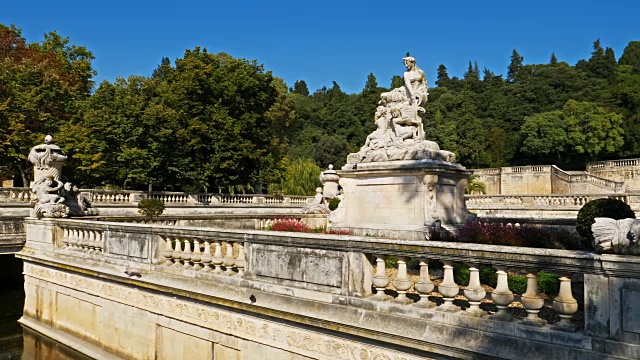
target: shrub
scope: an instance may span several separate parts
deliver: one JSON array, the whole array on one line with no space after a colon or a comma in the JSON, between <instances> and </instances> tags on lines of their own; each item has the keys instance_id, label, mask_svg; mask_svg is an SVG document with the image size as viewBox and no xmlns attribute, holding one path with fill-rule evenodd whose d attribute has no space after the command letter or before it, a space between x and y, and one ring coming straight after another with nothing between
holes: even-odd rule
<instances>
[{"instance_id":1,"label":"shrub","mask_svg":"<svg viewBox=\"0 0 640 360\"><path fill-rule=\"evenodd\" d=\"M579 250L583 250L590 249L582 246L579 237L569 231L555 228L532 226L533 225L512 226L499 223L486 223L475 221L470 221L465 224L455 236L448 235L440 235L433 239L449 241L464 242L484 244L541 248Z\"/></svg>"},{"instance_id":2,"label":"shrub","mask_svg":"<svg viewBox=\"0 0 640 360\"><path fill-rule=\"evenodd\" d=\"M596 217L605 217L612 218L616 220L627 218L635 218L635 214L629 205L619 200L607 198L592 200L584 205L578 212L576 224L576 230L583 238L582 245L587 248L593 249L593 236L591 227L594 222Z\"/></svg>"},{"instance_id":3,"label":"shrub","mask_svg":"<svg viewBox=\"0 0 640 360\"><path fill-rule=\"evenodd\" d=\"M143 215L152 218L155 216L158 216L162 214L165 208L164 204L161 200L150 198L145 198L138 203L138 212Z\"/></svg>"},{"instance_id":4,"label":"shrub","mask_svg":"<svg viewBox=\"0 0 640 360\"><path fill-rule=\"evenodd\" d=\"M273 222L271 229L277 231L303 232L307 233L312 232L312 229L306 224L298 220L294 219L280 219Z\"/></svg>"},{"instance_id":5,"label":"shrub","mask_svg":"<svg viewBox=\"0 0 640 360\"><path fill-rule=\"evenodd\" d=\"M331 211L335 210L338 206L340 202L340 199L336 198L330 200L328 206Z\"/></svg>"}]
</instances>

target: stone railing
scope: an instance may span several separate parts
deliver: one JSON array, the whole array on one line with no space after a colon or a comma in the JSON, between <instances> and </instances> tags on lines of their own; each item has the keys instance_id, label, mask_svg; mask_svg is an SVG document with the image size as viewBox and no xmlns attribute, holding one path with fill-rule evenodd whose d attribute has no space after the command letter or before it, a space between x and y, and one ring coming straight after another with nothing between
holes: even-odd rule
<instances>
[{"instance_id":1,"label":"stone railing","mask_svg":"<svg viewBox=\"0 0 640 360\"><path fill-rule=\"evenodd\" d=\"M547 173L551 171L551 166L547 165L539 165L533 166L527 165L529 166L523 166L505 167L501 168L503 173Z\"/></svg>"},{"instance_id":2,"label":"stone railing","mask_svg":"<svg viewBox=\"0 0 640 360\"><path fill-rule=\"evenodd\" d=\"M531 206L533 207L542 206L565 207L570 208L581 207L591 200L603 198L610 198L618 200L628 204L635 204L637 195L619 194L590 194L552 195L543 194L541 195L465 195L465 201L468 208L471 209L478 207L496 206L503 207L517 205Z\"/></svg>"},{"instance_id":3,"label":"stone railing","mask_svg":"<svg viewBox=\"0 0 640 360\"><path fill-rule=\"evenodd\" d=\"M205 194L194 194L179 192L150 192L119 190L81 189L82 192L88 193L90 199L94 205L129 204L137 204L140 200L148 197L160 200L169 205L181 205L238 204L263 204L276 205L280 204L289 205L306 205L313 196L293 196L289 195L279 196L259 194L215 194L211 193ZM33 197L30 188L0 188L0 204L5 203L28 204Z\"/></svg>"},{"instance_id":4,"label":"stone railing","mask_svg":"<svg viewBox=\"0 0 640 360\"><path fill-rule=\"evenodd\" d=\"M25 240L24 219L20 217L0 217L0 254L5 253L13 253L21 250Z\"/></svg>"},{"instance_id":5,"label":"stone railing","mask_svg":"<svg viewBox=\"0 0 640 360\"><path fill-rule=\"evenodd\" d=\"M504 357L506 347L514 346L511 358L528 348L527 355L536 359L552 353L559 359L593 354L620 356L636 353L634 331L640 327L639 306L616 306L623 298L628 300L640 295L640 259L626 256L599 255L585 252L428 241L406 241L350 236L211 229L59 219L53 220L28 220L29 233L40 234L36 239L29 238L20 257L33 264L43 260L49 268L57 263L66 271L78 269L116 281L130 277L138 278L134 287L157 290L165 287L176 288L184 298L187 292L199 293L191 278L199 281L219 299L245 294L262 309L268 308L285 314L289 321L300 315L307 319L317 319L330 329L362 328L362 317L381 320L366 322L366 329L394 337L395 341L425 341L434 352L440 351L444 341L460 351L487 356ZM546 297L538 292L538 274L541 270L558 275L559 292ZM480 283L480 263L494 268L498 281L494 289ZM526 291L519 295L510 290L508 273L515 273L526 275ZM466 264L470 282L461 285L455 282L454 263ZM422 323L429 329L413 334L411 329ZM432 276L433 267L438 262L442 265L439 276ZM409 262L418 264L418 270L407 269ZM585 288L576 292L575 278ZM573 318L580 311L584 319ZM483 341L492 346L476 346ZM511 308L521 308L520 315ZM30 264L24 272L29 276Z\"/></svg>"},{"instance_id":6,"label":"stone railing","mask_svg":"<svg viewBox=\"0 0 640 360\"><path fill-rule=\"evenodd\" d=\"M0 187L0 203L29 203L33 196L30 188L3 187Z\"/></svg>"},{"instance_id":7,"label":"stone railing","mask_svg":"<svg viewBox=\"0 0 640 360\"><path fill-rule=\"evenodd\" d=\"M595 162L587 163L586 166L587 171L595 170L599 170L607 168L626 167L636 167L640 166L640 159L630 159L612 160Z\"/></svg>"},{"instance_id":8,"label":"stone railing","mask_svg":"<svg viewBox=\"0 0 640 360\"><path fill-rule=\"evenodd\" d=\"M620 182L608 179L602 177L587 173L577 174L572 174L568 173L561 169L553 165L553 175L558 178L566 182L571 183L589 182L597 186L615 191L625 191L624 182Z\"/></svg>"}]
</instances>

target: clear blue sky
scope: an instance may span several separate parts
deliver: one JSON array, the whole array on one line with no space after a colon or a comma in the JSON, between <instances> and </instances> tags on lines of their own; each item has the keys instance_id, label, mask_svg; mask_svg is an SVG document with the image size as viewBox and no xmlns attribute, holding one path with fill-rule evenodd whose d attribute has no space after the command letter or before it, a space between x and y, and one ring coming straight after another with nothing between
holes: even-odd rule
<instances>
[{"instance_id":1,"label":"clear blue sky","mask_svg":"<svg viewBox=\"0 0 640 360\"><path fill-rule=\"evenodd\" d=\"M292 86L295 80L304 79L312 92L335 81L347 92L360 92L369 73L373 72L381 86L389 86L391 77L404 71L401 59L409 50L433 85L438 64L445 63L451 76L462 76L470 60L478 62L480 69L488 68L498 74L505 74L512 50L516 48L528 63L546 63L553 51L561 61L572 63L590 56L593 41L600 37L603 46L613 48L618 58L629 41L640 40L640 0L608 0L466 1L336 1L332 0L318 1L189 1L52 1L6 1L0 13L0 23L20 26L27 41L41 41L45 32L56 30L74 43L87 46L95 55L96 82L132 75L149 76L164 56L173 60L184 55L185 49L201 46L212 52L226 52L235 57L255 59Z\"/></svg>"}]
</instances>

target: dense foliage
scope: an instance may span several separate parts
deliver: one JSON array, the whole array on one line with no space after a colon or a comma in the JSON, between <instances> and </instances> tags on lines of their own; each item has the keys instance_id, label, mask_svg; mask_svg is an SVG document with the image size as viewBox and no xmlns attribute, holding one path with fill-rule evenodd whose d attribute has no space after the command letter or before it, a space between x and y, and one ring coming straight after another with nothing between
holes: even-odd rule
<instances>
[{"instance_id":1,"label":"dense foliage","mask_svg":"<svg viewBox=\"0 0 640 360\"><path fill-rule=\"evenodd\" d=\"M519 225L515 226L501 223L491 222L469 221L455 234L447 233L435 233L431 234L431 240L449 241L496 245L557 249L578 250L587 250L581 242L580 237L566 230L552 227L543 227L531 225Z\"/></svg>"},{"instance_id":2,"label":"dense foliage","mask_svg":"<svg viewBox=\"0 0 640 360\"><path fill-rule=\"evenodd\" d=\"M161 215L165 211L165 206L164 202L158 199L150 198L146 198L141 200L138 204L138 209L139 213L147 217L153 218L153 217Z\"/></svg>"},{"instance_id":3,"label":"dense foliage","mask_svg":"<svg viewBox=\"0 0 640 360\"><path fill-rule=\"evenodd\" d=\"M576 230L583 238L583 246L591 250L593 249L593 234L591 229L596 217L605 217L617 220L627 218L635 218L635 214L629 205L617 199L604 198L590 201L581 208L578 213L576 223Z\"/></svg>"},{"instance_id":4,"label":"dense foliage","mask_svg":"<svg viewBox=\"0 0 640 360\"><path fill-rule=\"evenodd\" d=\"M142 189L152 186L169 190L202 191L260 191L267 184L272 191L312 194L317 182L309 174L330 164L340 169L348 153L357 151L374 128L373 115L380 93L403 84L401 76L393 76L388 87L380 86L374 75L370 73L360 94L346 94L336 82L312 93L303 79L295 82L291 88L254 60L237 59L223 53L213 54L198 47L186 51L183 57L173 60L164 58L151 76L132 76L104 82L93 88L92 52L53 32L45 35L43 42L28 43L16 27L0 25L0 166L8 166L27 183L31 175L24 155L49 132L73 159L64 172L84 187L105 186ZM631 41L619 58L597 40L589 57L573 65L561 61L552 53L548 64L526 64L524 57L514 50L504 76L471 62L463 77L449 76L445 64L438 65L437 79L433 79L424 122L427 138L437 141L443 149L455 152L463 165L474 168L526 164L556 164L568 170L582 168L587 161L640 156L640 41ZM399 58L398 74L403 72Z\"/></svg>"}]
</instances>

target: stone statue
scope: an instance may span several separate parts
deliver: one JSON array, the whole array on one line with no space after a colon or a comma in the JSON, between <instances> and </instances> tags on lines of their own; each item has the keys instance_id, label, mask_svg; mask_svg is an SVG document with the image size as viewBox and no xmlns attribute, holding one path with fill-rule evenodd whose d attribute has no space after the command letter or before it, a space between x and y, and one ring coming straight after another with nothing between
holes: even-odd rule
<instances>
[{"instance_id":1,"label":"stone statue","mask_svg":"<svg viewBox=\"0 0 640 360\"><path fill-rule=\"evenodd\" d=\"M36 195L31 204L34 208L31 213L31 217L59 217L93 215L98 215L98 210L91 207L90 201L80 193L76 186L68 182L63 184L61 180L62 172L62 168L67 159L67 157L60 148L52 143L53 139L50 134L45 137L45 143L36 146L32 148L27 159L34 165L34 181L32 185L32 192Z\"/></svg>"},{"instance_id":2,"label":"stone statue","mask_svg":"<svg viewBox=\"0 0 640 360\"><path fill-rule=\"evenodd\" d=\"M640 255L640 219L632 219L630 218L618 220L607 218L597 217L591 228L593 233L594 240L593 245L598 253L603 253L608 252L617 254L632 255Z\"/></svg>"},{"instance_id":3,"label":"stone statue","mask_svg":"<svg viewBox=\"0 0 640 360\"><path fill-rule=\"evenodd\" d=\"M34 165L34 182L50 176L59 181L61 177L62 168L67 159L67 157L57 145L53 144L53 139L51 135L46 135L44 144L37 145L32 148L28 156L28 160Z\"/></svg>"},{"instance_id":4,"label":"stone statue","mask_svg":"<svg viewBox=\"0 0 640 360\"><path fill-rule=\"evenodd\" d=\"M63 187L64 203L69 209L69 216L82 216L97 215L99 214L98 209L93 208L91 203L87 197L82 194L79 190L77 186L69 182L66 182Z\"/></svg>"},{"instance_id":5,"label":"stone statue","mask_svg":"<svg viewBox=\"0 0 640 360\"><path fill-rule=\"evenodd\" d=\"M322 188L318 187L316 190L316 194L312 203L309 204L302 209L302 213L307 214L330 214L330 209L326 203L322 192Z\"/></svg>"},{"instance_id":6,"label":"stone statue","mask_svg":"<svg viewBox=\"0 0 640 360\"><path fill-rule=\"evenodd\" d=\"M367 137L364 146L356 153L348 154L347 163L343 169L353 169L355 164L367 162L376 162L396 160L414 160L431 159L448 162L455 162L455 155L450 152L441 150L435 142L426 140L424 130L422 117L425 112L423 105L428 99L428 88L425 73L416 64L416 59L408 54L403 60L406 70L403 77L405 85L382 94L374 118L377 129Z\"/></svg>"}]
</instances>

